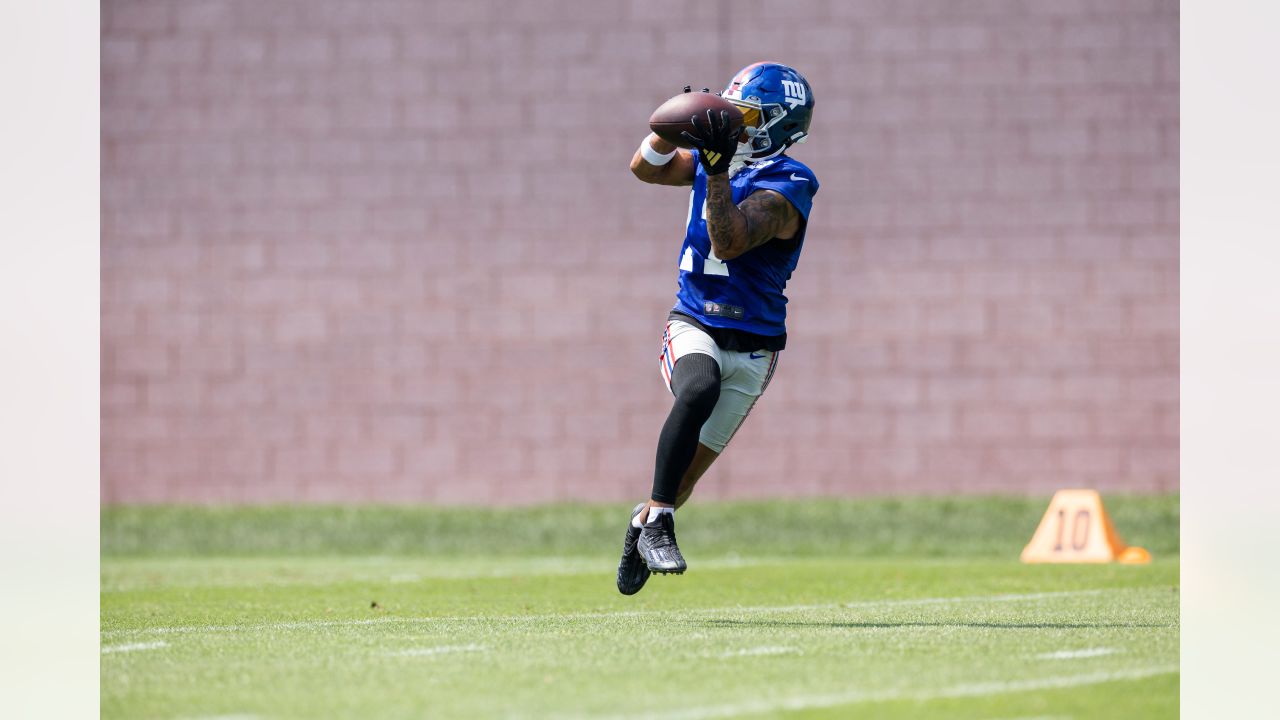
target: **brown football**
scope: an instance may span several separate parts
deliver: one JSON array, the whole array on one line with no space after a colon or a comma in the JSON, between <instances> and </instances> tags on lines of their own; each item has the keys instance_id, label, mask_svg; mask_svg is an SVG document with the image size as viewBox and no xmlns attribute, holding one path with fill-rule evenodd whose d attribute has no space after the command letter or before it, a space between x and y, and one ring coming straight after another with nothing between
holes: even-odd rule
<instances>
[{"instance_id":1,"label":"brown football","mask_svg":"<svg viewBox=\"0 0 1280 720\"><path fill-rule=\"evenodd\" d=\"M653 112L649 121L650 129L660 137L682 148L691 148L691 144L681 136L682 131L695 132L690 120L695 115L705 118L707 110L719 111L724 110L729 112L731 126L741 127L743 120L742 112L730 102L713 93L696 91L679 94L666 101Z\"/></svg>"}]
</instances>

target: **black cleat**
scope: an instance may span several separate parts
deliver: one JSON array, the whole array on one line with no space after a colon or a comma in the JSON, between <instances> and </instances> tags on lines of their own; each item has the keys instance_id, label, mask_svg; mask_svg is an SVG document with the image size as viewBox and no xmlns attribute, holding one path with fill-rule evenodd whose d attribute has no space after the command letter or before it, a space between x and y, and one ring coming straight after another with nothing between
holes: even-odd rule
<instances>
[{"instance_id":1,"label":"black cleat","mask_svg":"<svg viewBox=\"0 0 1280 720\"><path fill-rule=\"evenodd\" d=\"M651 572L681 574L686 570L687 565L676 543L673 513L662 513L652 521L645 524L641 532L637 545L639 552Z\"/></svg>"},{"instance_id":2,"label":"black cleat","mask_svg":"<svg viewBox=\"0 0 1280 720\"><path fill-rule=\"evenodd\" d=\"M636 593L643 587L650 575L650 571L641 557L637 549L637 542L641 534L641 528L636 528L629 522L624 541L623 550L617 572L617 585L619 592L625 595L632 595ZM641 503L634 508L631 514L632 519L645 508L645 503Z\"/></svg>"}]
</instances>

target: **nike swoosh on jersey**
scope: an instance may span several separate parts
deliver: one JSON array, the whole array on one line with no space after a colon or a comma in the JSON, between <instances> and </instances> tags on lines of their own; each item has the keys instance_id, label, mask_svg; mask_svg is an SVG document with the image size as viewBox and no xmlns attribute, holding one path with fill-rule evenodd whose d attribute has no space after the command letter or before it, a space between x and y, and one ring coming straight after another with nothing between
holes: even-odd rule
<instances>
[{"instance_id":1,"label":"nike swoosh on jersey","mask_svg":"<svg viewBox=\"0 0 1280 720\"><path fill-rule=\"evenodd\" d=\"M808 182L808 179L802 176L792 173L790 179L794 181L803 181Z\"/></svg>"},{"instance_id":2,"label":"nike swoosh on jersey","mask_svg":"<svg viewBox=\"0 0 1280 720\"><path fill-rule=\"evenodd\" d=\"M759 359L765 357L765 355L761 354L762 355L758 355L754 353L749 353L749 358L752 359Z\"/></svg>"}]
</instances>

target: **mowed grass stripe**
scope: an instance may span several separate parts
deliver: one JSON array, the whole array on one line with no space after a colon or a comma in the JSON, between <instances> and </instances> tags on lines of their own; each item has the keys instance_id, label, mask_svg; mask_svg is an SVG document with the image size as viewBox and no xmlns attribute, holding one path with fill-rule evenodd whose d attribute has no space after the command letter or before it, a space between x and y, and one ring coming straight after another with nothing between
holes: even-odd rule
<instances>
[{"instance_id":1,"label":"mowed grass stripe","mask_svg":"<svg viewBox=\"0 0 1280 720\"><path fill-rule=\"evenodd\" d=\"M731 606L694 608L555 613L541 613L486 616L412 617L389 617L352 620L303 621L245 624L176 626L105 630L101 633L104 638L137 634L229 633L266 630L284 630L391 624L415 624L481 622L503 623L525 621L603 619L671 615L785 613L815 610L870 609L910 606L974 603L1002 603L1061 598L1106 593L1105 588L1074 591L976 596L921 598L774 606Z\"/></svg>"},{"instance_id":2,"label":"mowed grass stripe","mask_svg":"<svg viewBox=\"0 0 1280 720\"><path fill-rule=\"evenodd\" d=\"M339 581L381 582L410 584L430 580L462 580L544 576L602 575L611 571L617 559L610 555L597 557L521 558L496 562L488 561L479 568L470 559L416 558L378 556L329 558L193 557L189 558L111 557L103 567L102 593L112 593L145 590L156 585L149 577L163 574L165 587L243 588L327 585ZM719 570L774 564L804 563L811 560L771 557L698 559L697 570ZM954 557L935 562L955 562Z\"/></svg>"},{"instance_id":3,"label":"mowed grass stripe","mask_svg":"<svg viewBox=\"0 0 1280 720\"><path fill-rule=\"evenodd\" d=\"M519 508L339 506L219 507L163 506L106 507L101 515L101 546L104 557L300 556L519 557L595 556L603 547L619 549L632 502L607 505L559 504ZM682 548L706 556L785 554L789 556L952 558L1015 557L1034 531L1051 498L984 496L877 498L828 498L792 501L692 502L679 512L678 529ZM1179 551L1179 497L1175 495L1106 495L1106 506L1126 542L1145 547L1158 557Z\"/></svg>"}]
</instances>

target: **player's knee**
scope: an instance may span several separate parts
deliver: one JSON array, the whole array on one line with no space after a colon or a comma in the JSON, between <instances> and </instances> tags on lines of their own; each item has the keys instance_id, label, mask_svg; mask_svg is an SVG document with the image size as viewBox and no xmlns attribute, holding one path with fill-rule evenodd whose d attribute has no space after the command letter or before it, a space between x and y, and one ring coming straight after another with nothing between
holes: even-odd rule
<instances>
[{"instance_id":1,"label":"player's knee","mask_svg":"<svg viewBox=\"0 0 1280 720\"><path fill-rule=\"evenodd\" d=\"M693 353L683 357L677 362L672 375L672 387L677 402L685 405L695 412L709 415L714 408L719 398L721 377L718 363L711 356L699 353Z\"/></svg>"},{"instance_id":2,"label":"player's knee","mask_svg":"<svg viewBox=\"0 0 1280 720\"><path fill-rule=\"evenodd\" d=\"M689 384L676 394L676 403L684 406L697 415L705 417L710 416L719 398L719 382L712 382L696 381Z\"/></svg>"},{"instance_id":3,"label":"player's knee","mask_svg":"<svg viewBox=\"0 0 1280 720\"><path fill-rule=\"evenodd\" d=\"M718 380L710 381L700 380L693 383L679 396L681 400L697 410L709 415L714 408L718 401L720 392L720 385Z\"/></svg>"}]
</instances>

